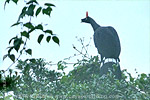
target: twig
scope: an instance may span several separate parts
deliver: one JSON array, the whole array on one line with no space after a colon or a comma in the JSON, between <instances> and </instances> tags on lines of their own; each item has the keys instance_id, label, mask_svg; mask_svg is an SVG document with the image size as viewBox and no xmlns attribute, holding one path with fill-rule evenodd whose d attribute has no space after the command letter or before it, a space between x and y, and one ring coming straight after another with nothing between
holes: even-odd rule
<instances>
[{"instance_id":1,"label":"twig","mask_svg":"<svg viewBox=\"0 0 150 100\"><path fill-rule=\"evenodd\" d=\"M85 55L87 54L84 54L81 52L73 45L73 48L78 52L80 52L78 53L84 55L84 57L90 58Z\"/></svg>"},{"instance_id":2,"label":"twig","mask_svg":"<svg viewBox=\"0 0 150 100\"><path fill-rule=\"evenodd\" d=\"M10 69L10 67L16 63L19 59L21 57L22 53L20 52L20 54L16 60L8 67L6 71ZM21 51L23 51L25 47L27 42L27 37L23 46L23 49ZM29 21L30 23L31 21L31 16ZM28 31L29 33L29 28Z\"/></svg>"},{"instance_id":3,"label":"twig","mask_svg":"<svg viewBox=\"0 0 150 100\"><path fill-rule=\"evenodd\" d=\"M55 65L57 65L57 63L52 63L54 64L49 64L50 66ZM66 64L70 64L71 65L76 63L64 63Z\"/></svg>"}]
</instances>

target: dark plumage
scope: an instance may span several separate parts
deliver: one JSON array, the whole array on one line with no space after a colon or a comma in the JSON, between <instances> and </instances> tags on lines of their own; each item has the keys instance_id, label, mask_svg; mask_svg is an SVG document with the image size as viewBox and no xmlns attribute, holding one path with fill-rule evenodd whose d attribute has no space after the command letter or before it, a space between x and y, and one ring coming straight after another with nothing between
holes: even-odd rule
<instances>
[{"instance_id":1,"label":"dark plumage","mask_svg":"<svg viewBox=\"0 0 150 100\"><path fill-rule=\"evenodd\" d=\"M92 27L94 31L94 39L95 47L97 48L98 52L101 56L101 61L104 62L104 56L106 60L106 58L113 58L117 61L116 62L120 61L119 59L120 51L121 53L120 41L118 35L116 31L113 27L109 26L107 27L103 27L97 24L92 18L88 16L88 12L86 18L80 20L83 22L91 24Z\"/></svg>"}]
</instances>

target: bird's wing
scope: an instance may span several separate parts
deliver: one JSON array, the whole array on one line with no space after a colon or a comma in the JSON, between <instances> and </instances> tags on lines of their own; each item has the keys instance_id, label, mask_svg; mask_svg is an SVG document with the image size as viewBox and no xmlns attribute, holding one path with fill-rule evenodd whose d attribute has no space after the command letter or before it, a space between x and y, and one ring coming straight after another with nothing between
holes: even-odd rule
<instances>
[{"instance_id":1,"label":"bird's wing","mask_svg":"<svg viewBox=\"0 0 150 100\"><path fill-rule=\"evenodd\" d=\"M107 27L111 32L112 33L114 37L119 39L117 32L113 27L109 26L110 27Z\"/></svg>"},{"instance_id":2,"label":"bird's wing","mask_svg":"<svg viewBox=\"0 0 150 100\"><path fill-rule=\"evenodd\" d=\"M114 43L115 41L114 45L118 48L115 49L119 52L117 53L120 54L121 50L120 40L118 35L117 32L113 27L109 26L110 27L107 27L111 32L115 40Z\"/></svg>"},{"instance_id":3,"label":"bird's wing","mask_svg":"<svg viewBox=\"0 0 150 100\"><path fill-rule=\"evenodd\" d=\"M94 41L95 47L99 48L99 45L101 45L101 46L106 43L111 43L112 40L113 41L112 39L114 39L113 36L112 29L111 31L106 27L102 27L100 28L99 28L95 31L94 36ZM117 34L117 33L116 32L116 34ZM107 45L108 44L106 44L106 45ZM109 41L110 41L110 42L109 42Z\"/></svg>"},{"instance_id":4,"label":"bird's wing","mask_svg":"<svg viewBox=\"0 0 150 100\"><path fill-rule=\"evenodd\" d=\"M116 55L117 53L115 52L120 52L120 43L119 38L117 34L117 33L114 28L110 27L109 28L107 27L102 27L98 29L97 29L94 34L94 42L95 46L98 50L98 52L106 57L110 57L109 56L111 57Z\"/></svg>"}]
</instances>

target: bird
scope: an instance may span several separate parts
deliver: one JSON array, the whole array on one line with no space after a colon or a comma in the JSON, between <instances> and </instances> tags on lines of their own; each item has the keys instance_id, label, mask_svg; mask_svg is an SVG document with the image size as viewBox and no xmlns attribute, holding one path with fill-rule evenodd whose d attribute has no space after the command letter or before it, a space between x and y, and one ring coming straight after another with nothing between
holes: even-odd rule
<instances>
[{"instance_id":1,"label":"bird","mask_svg":"<svg viewBox=\"0 0 150 100\"><path fill-rule=\"evenodd\" d=\"M81 22L86 23L92 24L90 25L92 26L94 33L94 35L93 35L95 47L96 47L98 52L101 56L101 62L104 64L105 59L110 58L111 58L115 59L116 63L120 62L119 56L121 51L121 47L119 37L116 30L111 26L100 26L100 25L96 23L96 21L90 17L88 16L88 12L86 12L86 18L81 19Z\"/></svg>"}]
</instances>

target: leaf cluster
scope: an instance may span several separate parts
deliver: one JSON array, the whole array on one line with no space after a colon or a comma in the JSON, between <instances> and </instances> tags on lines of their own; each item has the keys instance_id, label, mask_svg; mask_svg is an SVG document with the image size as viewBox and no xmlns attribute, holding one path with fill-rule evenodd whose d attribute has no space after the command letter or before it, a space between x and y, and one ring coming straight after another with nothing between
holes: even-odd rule
<instances>
[{"instance_id":1,"label":"leaf cluster","mask_svg":"<svg viewBox=\"0 0 150 100\"><path fill-rule=\"evenodd\" d=\"M8 91L6 92L11 91L15 89L17 88L15 88L16 86L17 83L18 85L17 81L20 77L20 74L19 76L17 71L12 71L14 70L9 69L9 74L7 75L3 74L6 72L3 70L1 70L0 73L0 90L3 91Z\"/></svg>"},{"instance_id":2,"label":"leaf cluster","mask_svg":"<svg viewBox=\"0 0 150 100\"><path fill-rule=\"evenodd\" d=\"M44 31L44 26L41 24L35 25L32 22L31 18L34 18L35 16L37 17L41 12L44 15L50 16L51 15L52 7L54 7L56 6L50 3L46 3L45 2L44 7L38 5L40 4L35 0L29 0L23 8L18 18L17 22L12 25L11 27L18 26L16 25L21 25L24 30L20 32L20 34L10 39L9 44L10 46L6 49L8 49L8 52L5 56L4 54L3 60L8 57L11 61L16 62L23 53L24 52L25 52L30 55L33 53L31 48L27 48L27 42L30 38L31 33L37 30L44 32L40 34L39 35L37 39L37 43L41 43L44 37L45 36L46 36L46 40L48 44L49 43L51 39L56 43L59 45L59 39L54 33L53 35L53 31L49 29L45 29ZM4 6L5 7L7 2L8 4L11 1L12 1L17 4L19 0L10 0L6 0ZM18 58L16 58L15 54L12 53L12 50L14 50L18 53L20 54ZM26 18L24 17L29 17L30 19L29 21L25 22L24 22L20 20Z\"/></svg>"},{"instance_id":3,"label":"leaf cluster","mask_svg":"<svg viewBox=\"0 0 150 100\"><path fill-rule=\"evenodd\" d=\"M46 62L44 62L44 59L39 58L41 59L39 59L30 59L23 61L19 60L18 63L19 64L15 67L21 71L21 77L17 82L19 83L16 85L17 89L13 91L15 92L14 93L17 100L27 99L26 98L24 95L28 96L28 99L35 99L36 100L40 98L39 96L40 94L47 95L52 93L51 89L56 87L52 84L55 83L61 78L62 74L53 70L49 70L49 69L45 67L50 64ZM32 96L34 95L38 95L38 97L36 99ZM25 94L23 95L19 96L21 95L19 94Z\"/></svg>"},{"instance_id":4,"label":"leaf cluster","mask_svg":"<svg viewBox=\"0 0 150 100\"><path fill-rule=\"evenodd\" d=\"M150 85L149 86L150 80L150 75L143 74L139 74L139 76L138 77L133 79L133 77L128 76L127 71L125 70L122 71L122 75L125 76L120 80L116 79L111 70L106 74L102 76L100 76L99 72L100 70L97 64L93 62L92 64L80 64L73 70L67 75L64 75L61 79L58 84L59 90L60 91L57 91L58 89L55 89L57 96L56 95L56 100L62 99L62 98L66 100L74 100L78 99L83 100L92 100L90 99L99 100L135 100L139 99L142 100L146 100L150 99L149 91ZM127 78L129 78L129 81L127 81ZM63 94L63 98L62 96Z\"/></svg>"},{"instance_id":5,"label":"leaf cluster","mask_svg":"<svg viewBox=\"0 0 150 100\"><path fill-rule=\"evenodd\" d=\"M38 100L42 99L47 100L59 100L63 99L68 100L74 100L78 99L83 100L92 100L90 99L99 100L135 100L139 99L142 100L146 100L150 99L149 91L150 87L149 85L150 81L150 75L143 74L139 74L138 78L133 78L130 73L129 73L125 70L122 71L122 75L124 76L122 80L115 79L115 77L110 70L106 75L101 76L99 75L99 71L98 64L94 62L96 58L98 60L97 55L96 57L92 57L89 61L89 62L94 61L91 64L86 63L82 64L78 64L68 75L48 69L45 67L50 64L46 62L42 59L30 59L23 61L19 61L18 65L15 67L21 71L21 76L17 81L18 84L15 86L18 87L14 90L15 99L20 100L27 99L34 100ZM60 70L64 70L64 66L66 66L67 65L63 62L61 61L57 64ZM42 98L40 94L42 94Z\"/></svg>"}]
</instances>

